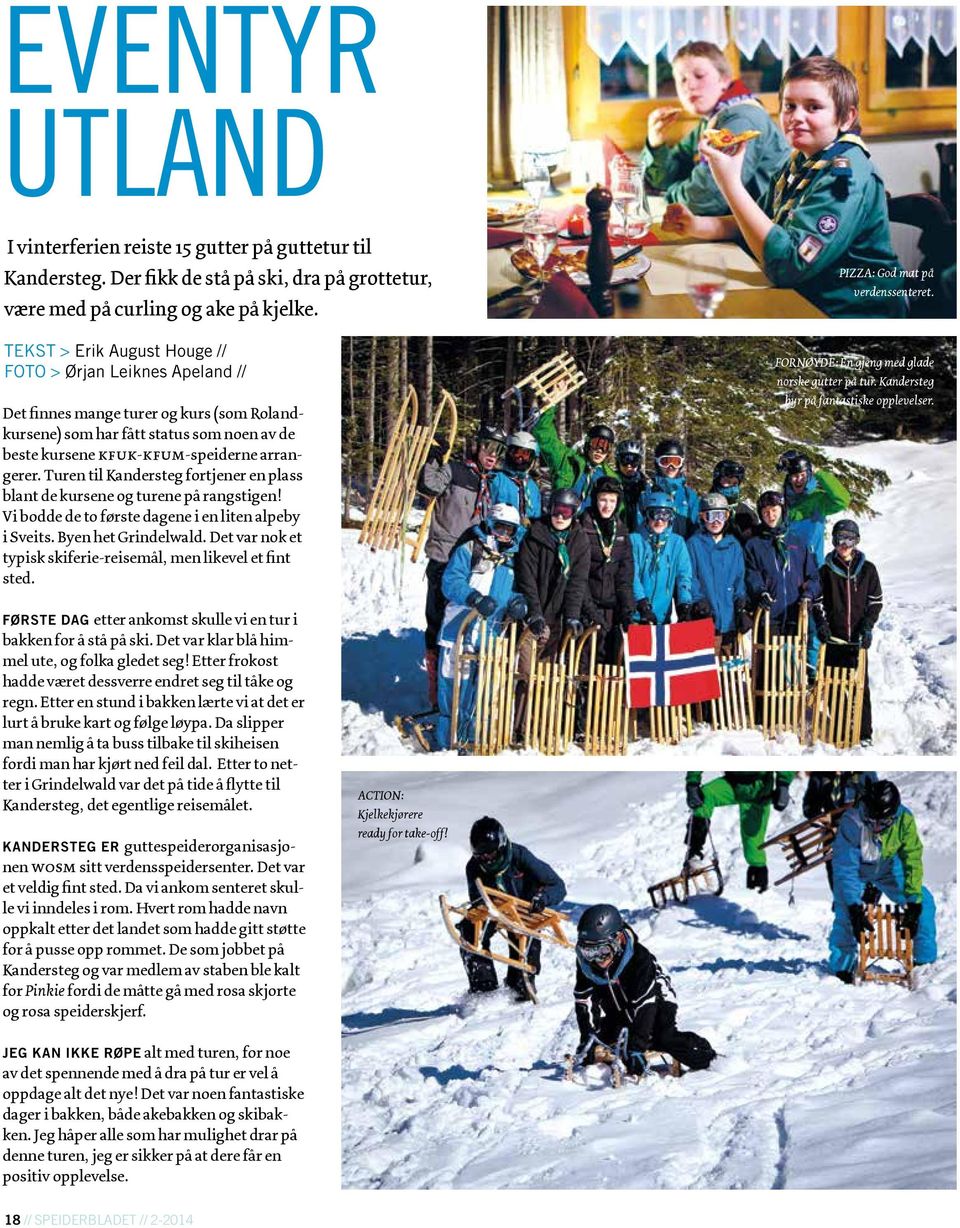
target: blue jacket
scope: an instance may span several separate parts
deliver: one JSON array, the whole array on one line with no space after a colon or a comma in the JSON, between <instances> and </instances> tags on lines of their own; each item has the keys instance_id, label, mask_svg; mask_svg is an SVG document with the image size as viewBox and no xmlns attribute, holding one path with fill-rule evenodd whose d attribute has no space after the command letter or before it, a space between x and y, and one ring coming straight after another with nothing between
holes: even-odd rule
<instances>
[{"instance_id":1,"label":"blue jacket","mask_svg":"<svg viewBox=\"0 0 960 1228\"><path fill-rule=\"evenodd\" d=\"M525 531L521 525L513 542L502 552L496 549L493 538L487 535L482 523L472 528L451 554L442 579L442 590L448 602L440 639L452 643L462 619L470 611L466 601L471 591L492 596L497 603L497 609L490 621L494 623L504 620L506 603L514 594L514 566L517 552Z\"/></svg>"},{"instance_id":2,"label":"blue jacket","mask_svg":"<svg viewBox=\"0 0 960 1228\"><path fill-rule=\"evenodd\" d=\"M534 479L525 473L503 468L492 475L489 484L491 506L502 502L517 508L523 522L532 522L540 517L542 510L540 489Z\"/></svg>"},{"instance_id":3,"label":"blue jacket","mask_svg":"<svg viewBox=\"0 0 960 1228\"><path fill-rule=\"evenodd\" d=\"M746 602L745 569L743 548L731 533L726 532L716 541L703 527L686 542L692 566L692 592L694 601L706 600L710 604L716 632L721 635L734 629L734 602Z\"/></svg>"},{"instance_id":4,"label":"blue jacket","mask_svg":"<svg viewBox=\"0 0 960 1228\"><path fill-rule=\"evenodd\" d=\"M630 534L634 566L634 596L637 601L646 598L650 601L659 624L669 623L674 597L678 603L689 603L692 599L692 570L686 542L675 533L654 534L645 526L639 532Z\"/></svg>"},{"instance_id":5,"label":"blue jacket","mask_svg":"<svg viewBox=\"0 0 960 1228\"><path fill-rule=\"evenodd\" d=\"M762 593L767 592L772 598L771 621L776 625L782 625L787 615L792 613L801 597L816 600L820 593L820 581L814 556L809 547L787 535L772 535L765 527L759 534L748 541L744 549L746 589L751 603L756 606Z\"/></svg>"},{"instance_id":6,"label":"blue jacket","mask_svg":"<svg viewBox=\"0 0 960 1228\"><path fill-rule=\"evenodd\" d=\"M562 902L566 893L565 883L550 865L536 857L524 846L511 842L510 856L506 868L498 874L492 874L473 856L465 866L469 900L479 899L475 881L479 878L484 885L528 901L540 891L546 907L555 908Z\"/></svg>"},{"instance_id":7,"label":"blue jacket","mask_svg":"<svg viewBox=\"0 0 960 1228\"><path fill-rule=\"evenodd\" d=\"M685 477L670 477L660 472L655 472L647 492L663 492L669 496L674 506L675 516L671 530L685 539L690 537L699 527L699 497L693 489L687 486Z\"/></svg>"}]
</instances>

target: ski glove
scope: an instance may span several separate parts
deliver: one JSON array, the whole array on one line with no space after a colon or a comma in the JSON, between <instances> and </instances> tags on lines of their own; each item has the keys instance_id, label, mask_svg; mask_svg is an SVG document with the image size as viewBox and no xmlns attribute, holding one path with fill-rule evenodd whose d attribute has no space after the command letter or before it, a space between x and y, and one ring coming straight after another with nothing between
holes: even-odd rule
<instances>
[{"instance_id":1,"label":"ski glove","mask_svg":"<svg viewBox=\"0 0 960 1228\"><path fill-rule=\"evenodd\" d=\"M687 850L687 860L702 856L708 832L708 823L705 818L692 814L689 819L686 832Z\"/></svg>"},{"instance_id":2,"label":"ski glove","mask_svg":"<svg viewBox=\"0 0 960 1228\"><path fill-rule=\"evenodd\" d=\"M865 627L860 632L858 638L857 636L859 646L868 650L872 642L872 627Z\"/></svg>"},{"instance_id":3,"label":"ski glove","mask_svg":"<svg viewBox=\"0 0 960 1228\"><path fill-rule=\"evenodd\" d=\"M761 592L758 601L758 605L765 610L771 610L773 603L773 598L768 592Z\"/></svg>"},{"instance_id":4,"label":"ski glove","mask_svg":"<svg viewBox=\"0 0 960 1228\"><path fill-rule=\"evenodd\" d=\"M748 633L752 627L752 621L746 605L743 601L737 601L734 606L734 615L736 628L739 633L744 634Z\"/></svg>"},{"instance_id":5,"label":"ski glove","mask_svg":"<svg viewBox=\"0 0 960 1228\"><path fill-rule=\"evenodd\" d=\"M583 633L584 628L582 622L578 619L567 619L565 623L566 630L567 628L575 638L579 638Z\"/></svg>"},{"instance_id":6,"label":"ski glove","mask_svg":"<svg viewBox=\"0 0 960 1228\"><path fill-rule=\"evenodd\" d=\"M506 613L509 618L520 621L525 617L528 611L528 605L525 597L520 594L514 594L508 601L506 607Z\"/></svg>"},{"instance_id":7,"label":"ski glove","mask_svg":"<svg viewBox=\"0 0 960 1228\"><path fill-rule=\"evenodd\" d=\"M545 620L542 616L531 619L528 624L529 630L536 639L541 640L546 639L549 634L548 628Z\"/></svg>"},{"instance_id":8,"label":"ski glove","mask_svg":"<svg viewBox=\"0 0 960 1228\"><path fill-rule=\"evenodd\" d=\"M859 937L860 934L866 932L869 928L864 907L860 903L848 905L848 911L851 927L855 937Z\"/></svg>"},{"instance_id":9,"label":"ski glove","mask_svg":"<svg viewBox=\"0 0 960 1228\"><path fill-rule=\"evenodd\" d=\"M676 608L678 621L683 622L690 621L694 618L693 607L690 603L677 603Z\"/></svg>"},{"instance_id":10,"label":"ski glove","mask_svg":"<svg viewBox=\"0 0 960 1228\"><path fill-rule=\"evenodd\" d=\"M878 903L881 897L881 892L877 886L872 883L868 883L864 888L862 894L862 903L865 905L874 905Z\"/></svg>"},{"instance_id":11,"label":"ski glove","mask_svg":"<svg viewBox=\"0 0 960 1228\"><path fill-rule=\"evenodd\" d=\"M689 782L686 785L686 799L687 807L691 810L696 810L704 803L704 794L702 788L699 783Z\"/></svg>"},{"instance_id":12,"label":"ski glove","mask_svg":"<svg viewBox=\"0 0 960 1228\"><path fill-rule=\"evenodd\" d=\"M815 606L813 610L813 619L815 626L817 635L821 642L828 642L832 636L830 625L824 613L819 607Z\"/></svg>"},{"instance_id":13,"label":"ski glove","mask_svg":"<svg viewBox=\"0 0 960 1228\"><path fill-rule=\"evenodd\" d=\"M773 808L779 812L785 810L789 802L789 786L787 782L783 781L778 781L775 786L773 797Z\"/></svg>"},{"instance_id":14,"label":"ski glove","mask_svg":"<svg viewBox=\"0 0 960 1228\"><path fill-rule=\"evenodd\" d=\"M531 900L529 905L531 913L542 913L546 907L546 905L543 893L538 891Z\"/></svg>"},{"instance_id":15,"label":"ski glove","mask_svg":"<svg viewBox=\"0 0 960 1228\"><path fill-rule=\"evenodd\" d=\"M691 610L691 619L702 619L713 618L713 611L710 602L705 599L701 599L693 603Z\"/></svg>"},{"instance_id":16,"label":"ski glove","mask_svg":"<svg viewBox=\"0 0 960 1228\"><path fill-rule=\"evenodd\" d=\"M488 618L496 611L497 605L495 599L488 595L484 595L475 590L471 589L467 595L466 604L472 608L476 609L481 618Z\"/></svg>"},{"instance_id":17,"label":"ski glove","mask_svg":"<svg viewBox=\"0 0 960 1228\"><path fill-rule=\"evenodd\" d=\"M648 598L641 598L636 607L635 620L642 624L649 625L656 625L656 615Z\"/></svg>"},{"instance_id":18,"label":"ski glove","mask_svg":"<svg viewBox=\"0 0 960 1228\"><path fill-rule=\"evenodd\" d=\"M627 1054L625 1063L627 1071L630 1075L641 1077L647 1073L648 1065L644 1053L637 1051L631 1051Z\"/></svg>"},{"instance_id":19,"label":"ski glove","mask_svg":"<svg viewBox=\"0 0 960 1228\"><path fill-rule=\"evenodd\" d=\"M908 930L912 937L916 937L919 925L919 921L923 906L921 901L906 902L903 912L903 920L904 928Z\"/></svg>"}]
</instances>

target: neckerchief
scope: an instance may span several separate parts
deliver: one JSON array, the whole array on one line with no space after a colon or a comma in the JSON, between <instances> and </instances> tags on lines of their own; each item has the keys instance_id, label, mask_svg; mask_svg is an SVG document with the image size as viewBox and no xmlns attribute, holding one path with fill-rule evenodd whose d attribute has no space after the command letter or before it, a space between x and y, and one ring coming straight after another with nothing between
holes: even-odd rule
<instances>
[{"instance_id":1,"label":"neckerchief","mask_svg":"<svg viewBox=\"0 0 960 1228\"><path fill-rule=\"evenodd\" d=\"M776 183L772 203L772 221L776 224L789 217L800 202L804 193L819 173L831 165L835 156L842 154L844 145L856 145L869 155L863 141L853 133L842 134L831 146L809 157L805 157L800 151L794 150Z\"/></svg>"},{"instance_id":2,"label":"neckerchief","mask_svg":"<svg viewBox=\"0 0 960 1228\"><path fill-rule=\"evenodd\" d=\"M490 476L486 471L482 470L477 462L472 460L464 460L466 467L476 474L479 480L477 495L474 510L474 517L479 520L485 519L491 507L489 484Z\"/></svg>"},{"instance_id":3,"label":"neckerchief","mask_svg":"<svg viewBox=\"0 0 960 1228\"><path fill-rule=\"evenodd\" d=\"M732 103L740 103L750 101L760 104L757 98L740 79L735 79L727 86L710 112L711 117L717 116L720 112Z\"/></svg>"},{"instance_id":4,"label":"neckerchief","mask_svg":"<svg viewBox=\"0 0 960 1228\"><path fill-rule=\"evenodd\" d=\"M564 530L558 531L551 526L551 532L558 547L558 557L561 567L562 576L565 578L569 573L570 567L570 560L568 548L566 544L569 530Z\"/></svg>"},{"instance_id":5,"label":"neckerchief","mask_svg":"<svg viewBox=\"0 0 960 1228\"><path fill-rule=\"evenodd\" d=\"M618 524L616 514L605 521L595 515L593 519L596 526L598 541L606 563L610 563L616 538ZM605 541L603 527L607 523L610 527L610 538L609 543Z\"/></svg>"}]
</instances>

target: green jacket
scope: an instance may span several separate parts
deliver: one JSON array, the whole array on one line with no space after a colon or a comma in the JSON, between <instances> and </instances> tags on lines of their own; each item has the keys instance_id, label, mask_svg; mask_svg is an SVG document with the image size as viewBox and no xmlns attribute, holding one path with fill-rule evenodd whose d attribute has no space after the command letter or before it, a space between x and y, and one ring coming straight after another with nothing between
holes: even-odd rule
<instances>
[{"instance_id":1,"label":"green jacket","mask_svg":"<svg viewBox=\"0 0 960 1228\"><path fill-rule=\"evenodd\" d=\"M646 180L650 186L662 190L667 201L683 203L696 215L728 215L730 210L712 175L708 164L699 156L698 145L707 126L725 128L735 133L758 129L762 135L748 142L741 178L755 201L761 198L789 155L789 147L780 129L761 104L741 99L726 106L714 118L701 120L692 131L673 146L662 145L654 149L646 144L641 153L641 162L646 170Z\"/></svg>"},{"instance_id":2,"label":"green jacket","mask_svg":"<svg viewBox=\"0 0 960 1228\"><path fill-rule=\"evenodd\" d=\"M844 813L833 846L834 890L844 904L860 902L862 886L861 865L876 866L878 871L882 870L882 863L899 857L904 873L904 895L910 902L922 899L923 879L923 848L913 813L902 805L893 823L877 837L866 828L856 807Z\"/></svg>"},{"instance_id":3,"label":"green jacket","mask_svg":"<svg viewBox=\"0 0 960 1228\"><path fill-rule=\"evenodd\" d=\"M845 144L842 155L849 164L850 176L840 175L835 158L827 159L825 167L810 172L808 186L800 192L793 207L781 212L788 190L786 186L790 162L785 163L758 204L776 223L766 236L763 249L764 272L775 286L794 288L829 317L865 318L902 317L906 312L904 273L892 249L884 184L870 162L869 154L857 144Z\"/></svg>"},{"instance_id":4,"label":"green jacket","mask_svg":"<svg viewBox=\"0 0 960 1228\"><path fill-rule=\"evenodd\" d=\"M595 466L587 457L582 447L565 445L560 439L556 425L556 406L549 408L541 415L532 428L532 432L540 447L541 460L545 460L550 470L552 486L556 490L568 488L575 490L581 499L581 507L589 501L593 484L601 476L618 477L614 463L610 461Z\"/></svg>"}]
</instances>

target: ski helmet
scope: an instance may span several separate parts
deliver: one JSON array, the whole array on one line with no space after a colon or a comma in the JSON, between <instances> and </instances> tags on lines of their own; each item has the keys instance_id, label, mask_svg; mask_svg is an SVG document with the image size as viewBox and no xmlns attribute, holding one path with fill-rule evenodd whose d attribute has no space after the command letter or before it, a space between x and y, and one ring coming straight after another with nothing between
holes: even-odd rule
<instances>
[{"instance_id":1,"label":"ski helmet","mask_svg":"<svg viewBox=\"0 0 960 1228\"><path fill-rule=\"evenodd\" d=\"M539 454L539 445L533 435L525 431L515 431L506 438L506 459L509 466L513 469L525 472L530 469L535 459Z\"/></svg>"},{"instance_id":2,"label":"ski helmet","mask_svg":"<svg viewBox=\"0 0 960 1228\"><path fill-rule=\"evenodd\" d=\"M734 484L738 489L745 477L745 468L741 463L728 459L723 459L715 465L713 472L713 485L715 489L719 488L721 481L725 479L734 479Z\"/></svg>"},{"instance_id":3,"label":"ski helmet","mask_svg":"<svg viewBox=\"0 0 960 1228\"><path fill-rule=\"evenodd\" d=\"M614 445L615 439L613 430L605 424L599 423L589 428L586 437L588 442L595 439L601 439L606 440L611 447Z\"/></svg>"},{"instance_id":4,"label":"ski helmet","mask_svg":"<svg viewBox=\"0 0 960 1228\"><path fill-rule=\"evenodd\" d=\"M654 454L655 461L658 468L663 468L669 461L676 465L678 469L682 469L684 461L685 453L682 441L677 438L669 437L658 442L655 447Z\"/></svg>"},{"instance_id":5,"label":"ski helmet","mask_svg":"<svg viewBox=\"0 0 960 1228\"><path fill-rule=\"evenodd\" d=\"M507 867L511 852L511 844L501 823L493 817L484 816L473 823L470 834L470 843L473 854L485 869L498 873Z\"/></svg>"},{"instance_id":6,"label":"ski helmet","mask_svg":"<svg viewBox=\"0 0 960 1228\"><path fill-rule=\"evenodd\" d=\"M595 963L603 967L609 966L622 952L625 943L624 924L622 916L614 906L607 904L600 904L589 907L582 915L578 924L577 952L587 963Z\"/></svg>"},{"instance_id":7,"label":"ski helmet","mask_svg":"<svg viewBox=\"0 0 960 1228\"><path fill-rule=\"evenodd\" d=\"M875 831L882 831L892 825L900 808L901 802L899 791L893 781L882 779L866 781L863 791L863 812L869 826Z\"/></svg>"},{"instance_id":8,"label":"ski helmet","mask_svg":"<svg viewBox=\"0 0 960 1228\"><path fill-rule=\"evenodd\" d=\"M834 524L832 530L832 540L834 547L841 545L857 545L860 540L859 528L856 522L850 519L841 519Z\"/></svg>"},{"instance_id":9,"label":"ski helmet","mask_svg":"<svg viewBox=\"0 0 960 1228\"><path fill-rule=\"evenodd\" d=\"M501 542L511 542L515 540L520 526L520 517L518 509L511 504L503 503L497 503L491 508L486 521L488 532Z\"/></svg>"},{"instance_id":10,"label":"ski helmet","mask_svg":"<svg viewBox=\"0 0 960 1228\"><path fill-rule=\"evenodd\" d=\"M639 469L642 463L643 447L638 440L626 440L620 442L616 448L616 459L619 466L626 466Z\"/></svg>"},{"instance_id":11,"label":"ski helmet","mask_svg":"<svg viewBox=\"0 0 960 1228\"><path fill-rule=\"evenodd\" d=\"M482 424L478 429L475 438L477 444L482 444L491 449L502 448L506 445L506 436L504 431L500 428L494 425Z\"/></svg>"},{"instance_id":12,"label":"ski helmet","mask_svg":"<svg viewBox=\"0 0 960 1228\"><path fill-rule=\"evenodd\" d=\"M720 492L711 492L701 497L700 502L700 512L702 514L708 511L720 511L729 516L729 507L726 497Z\"/></svg>"},{"instance_id":13,"label":"ski helmet","mask_svg":"<svg viewBox=\"0 0 960 1228\"><path fill-rule=\"evenodd\" d=\"M778 470L786 473L789 478L799 474L809 476L813 471L812 462L808 456L791 449L784 453L780 458L777 465Z\"/></svg>"},{"instance_id":14,"label":"ski helmet","mask_svg":"<svg viewBox=\"0 0 960 1228\"><path fill-rule=\"evenodd\" d=\"M554 515L559 511L567 511L572 519L577 513L580 506L580 496L574 491L568 487L553 491L550 501L550 514Z\"/></svg>"}]
</instances>

